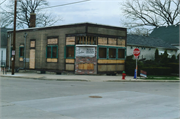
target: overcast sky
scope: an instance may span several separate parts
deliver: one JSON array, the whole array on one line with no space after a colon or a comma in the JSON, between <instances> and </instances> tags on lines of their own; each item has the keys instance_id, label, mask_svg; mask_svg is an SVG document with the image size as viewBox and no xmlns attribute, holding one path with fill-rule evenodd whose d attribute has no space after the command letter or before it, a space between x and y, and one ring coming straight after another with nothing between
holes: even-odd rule
<instances>
[{"instance_id":1,"label":"overcast sky","mask_svg":"<svg viewBox=\"0 0 180 119\"><path fill-rule=\"evenodd\" d=\"M63 18L63 21L56 23L56 25L61 24L82 23L80 22L89 22L101 24L117 26L122 26L122 24L120 20L123 17L120 4L124 1L122 0L93 0L85 2L70 5L46 9L44 9L48 11L50 10L54 14L58 16ZM69 3L80 1L83 1L81 0L49 0L50 6L57 5L59 5Z\"/></svg>"},{"instance_id":2,"label":"overcast sky","mask_svg":"<svg viewBox=\"0 0 180 119\"><path fill-rule=\"evenodd\" d=\"M63 20L56 23L53 25L73 24L76 23L88 22L100 24L116 26L123 27L123 23L122 25L120 18L121 20L123 17L122 11L120 6L125 0L91 0L89 1L83 2L74 4L57 7L50 8L46 9L43 9L44 12L48 12L52 13L52 15L63 19ZM77 2L82 1L86 1L84 0L46 0L49 2L49 6L61 5L69 3ZM2 7L9 1L7 0L2 4L1 5ZM4 1L5 0L0 0L0 3Z\"/></svg>"}]
</instances>

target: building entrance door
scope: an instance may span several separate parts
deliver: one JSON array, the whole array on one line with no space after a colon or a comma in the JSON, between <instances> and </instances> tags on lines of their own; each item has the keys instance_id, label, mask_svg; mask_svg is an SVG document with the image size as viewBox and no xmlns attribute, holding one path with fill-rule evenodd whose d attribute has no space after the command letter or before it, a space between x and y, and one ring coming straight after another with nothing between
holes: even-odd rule
<instances>
[{"instance_id":1,"label":"building entrance door","mask_svg":"<svg viewBox=\"0 0 180 119\"><path fill-rule=\"evenodd\" d=\"M35 69L35 40L31 40L30 43L30 52L29 65L29 69Z\"/></svg>"},{"instance_id":2,"label":"building entrance door","mask_svg":"<svg viewBox=\"0 0 180 119\"><path fill-rule=\"evenodd\" d=\"M30 51L30 55L29 68L31 69L35 69L35 49L31 49Z\"/></svg>"}]
</instances>

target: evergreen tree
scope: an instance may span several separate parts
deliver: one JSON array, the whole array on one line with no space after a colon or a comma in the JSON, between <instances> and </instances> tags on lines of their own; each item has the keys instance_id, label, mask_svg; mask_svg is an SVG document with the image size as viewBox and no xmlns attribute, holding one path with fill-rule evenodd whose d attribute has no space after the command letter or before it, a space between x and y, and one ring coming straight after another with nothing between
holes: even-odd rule
<instances>
[{"instance_id":1,"label":"evergreen tree","mask_svg":"<svg viewBox=\"0 0 180 119\"><path fill-rule=\"evenodd\" d=\"M171 62L176 62L176 56L174 55L172 55L171 60Z\"/></svg>"},{"instance_id":2,"label":"evergreen tree","mask_svg":"<svg viewBox=\"0 0 180 119\"><path fill-rule=\"evenodd\" d=\"M156 49L155 54L155 61L158 61L159 59L159 51L160 50Z\"/></svg>"},{"instance_id":3,"label":"evergreen tree","mask_svg":"<svg viewBox=\"0 0 180 119\"><path fill-rule=\"evenodd\" d=\"M179 55L178 53L177 57L178 63L179 61Z\"/></svg>"},{"instance_id":4,"label":"evergreen tree","mask_svg":"<svg viewBox=\"0 0 180 119\"><path fill-rule=\"evenodd\" d=\"M161 62L165 65L168 63L168 54L166 49L164 53L165 54L163 54Z\"/></svg>"}]
</instances>

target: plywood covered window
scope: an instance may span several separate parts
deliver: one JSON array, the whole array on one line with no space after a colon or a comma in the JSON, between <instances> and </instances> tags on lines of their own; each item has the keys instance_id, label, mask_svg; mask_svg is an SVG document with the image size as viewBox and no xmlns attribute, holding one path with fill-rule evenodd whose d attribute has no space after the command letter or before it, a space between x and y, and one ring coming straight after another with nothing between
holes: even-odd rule
<instances>
[{"instance_id":1,"label":"plywood covered window","mask_svg":"<svg viewBox=\"0 0 180 119\"><path fill-rule=\"evenodd\" d=\"M31 40L33 41L30 41L30 48L35 48L35 40Z\"/></svg>"},{"instance_id":2,"label":"plywood covered window","mask_svg":"<svg viewBox=\"0 0 180 119\"><path fill-rule=\"evenodd\" d=\"M97 45L97 37L91 36L77 36L76 39L76 44L84 44L93 45Z\"/></svg>"},{"instance_id":3,"label":"plywood covered window","mask_svg":"<svg viewBox=\"0 0 180 119\"><path fill-rule=\"evenodd\" d=\"M108 38L108 45L115 45L113 46L117 45L117 39L115 38Z\"/></svg>"},{"instance_id":4,"label":"plywood covered window","mask_svg":"<svg viewBox=\"0 0 180 119\"><path fill-rule=\"evenodd\" d=\"M109 58L116 58L116 49L114 48L109 48Z\"/></svg>"},{"instance_id":5,"label":"plywood covered window","mask_svg":"<svg viewBox=\"0 0 180 119\"><path fill-rule=\"evenodd\" d=\"M75 45L75 37L66 37L66 45Z\"/></svg>"},{"instance_id":6,"label":"plywood covered window","mask_svg":"<svg viewBox=\"0 0 180 119\"><path fill-rule=\"evenodd\" d=\"M118 58L125 58L125 49L118 49Z\"/></svg>"},{"instance_id":7,"label":"plywood covered window","mask_svg":"<svg viewBox=\"0 0 180 119\"><path fill-rule=\"evenodd\" d=\"M118 37L118 46L126 47L125 46L125 39L119 39Z\"/></svg>"},{"instance_id":8,"label":"plywood covered window","mask_svg":"<svg viewBox=\"0 0 180 119\"><path fill-rule=\"evenodd\" d=\"M47 55L46 53L47 58L58 58L58 46L54 45L50 46L47 46Z\"/></svg>"},{"instance_id":9,"label":"plywood covered window","mask_svg":"<svg viewBox=\"0 0 180 119\"><path fill-rule=\"evenodd\" d=\"M107 58L107 48L99 48L99 58Z\"/></svg>"},{"instance_id":10,"label":"plywood covered window","mask_svg":"<svg viewBox=\"0 0 180 119\"><path fill-rule=\"evenodd\" d=\"M66 46L66 58L74 58L75 57L75 53L74 46Z\"/></svg>"},{"instance_id":11,"label":"plywood covered window","mask_svg":"<svg viewBox=\"0 0 180 119\"><path fill-rule=\"evenodd\" d=\"M107 38L105 37L98 37L98 45L107 45Z\"/></svg>"}]
</instances>

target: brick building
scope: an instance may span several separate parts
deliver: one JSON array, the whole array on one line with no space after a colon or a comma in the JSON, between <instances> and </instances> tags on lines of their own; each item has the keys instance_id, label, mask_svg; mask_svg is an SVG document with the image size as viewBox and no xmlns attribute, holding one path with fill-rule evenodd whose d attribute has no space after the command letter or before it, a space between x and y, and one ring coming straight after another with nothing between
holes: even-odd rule
<instances>
[{"instance_id":1,"label":"brick building","mask_svg":"<svg viewBox=\"0 0 180 119\"><path fill-rule=\"evenodd\" d=\"M73 72L76 74L88 74L111 73L118 73L122 72L125 68L126 48L127 31L126 28L117 27L97 24L87 23L81 23L77 24L73 24L57 26L46 27L40 28L32 28L20 30L16 31L15 65L15 69L25 69L47 71L62 72L66 71L69 72ZM13 43L9 44L7 48L8 52L13 49L11 48ZM7 62L12 58L7 55ZM8 34L14 34L11 30ZM10 38L8 38L8 43L10 40ZM11 37L11 41L12 41L13 37Z\"/></svg>"}]
</instances>

